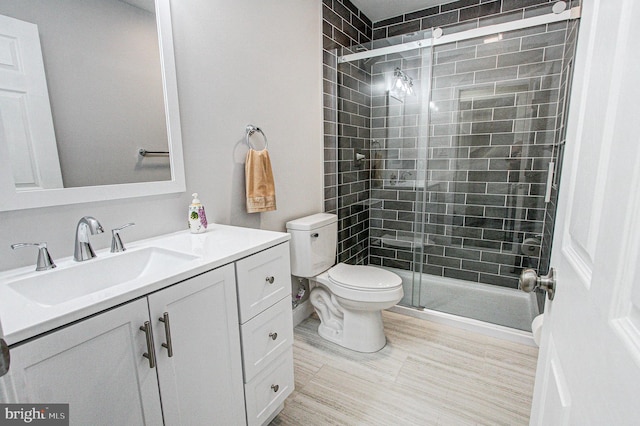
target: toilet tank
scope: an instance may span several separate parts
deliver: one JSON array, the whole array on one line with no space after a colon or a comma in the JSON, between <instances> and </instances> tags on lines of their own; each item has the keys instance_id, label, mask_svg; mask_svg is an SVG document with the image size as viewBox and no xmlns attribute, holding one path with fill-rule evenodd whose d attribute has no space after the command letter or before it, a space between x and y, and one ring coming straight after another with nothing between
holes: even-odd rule
<instances>
[{"instance_id":1,"label":"toilet tank","mask_svg":"<svg viewBox=\"0 0 640 426\"><path fill-rule=\"evenodd\" d=\"M335 264L337 245L337 218L335 214L320 213L293 220L286 223L287 232L291 234L290 248L291 266L292 275L302 277L313 277L327 270Z\"/></svg>"}]
</instances>

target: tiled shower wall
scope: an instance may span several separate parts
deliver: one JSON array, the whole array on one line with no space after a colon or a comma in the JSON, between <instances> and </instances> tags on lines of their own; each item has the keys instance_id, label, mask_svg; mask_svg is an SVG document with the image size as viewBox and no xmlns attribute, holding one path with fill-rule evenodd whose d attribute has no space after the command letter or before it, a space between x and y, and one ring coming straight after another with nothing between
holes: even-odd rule
<instances>
[{"instance_id":1,"label":"tiled shower wall","mask_svg":"<svg viewBox=\"0 0 640 426\"><path fill-rule=\"evenodd\" d=\"M339 260L354 263L384 264L410 269L414 260L411 251L393 242L393 237L414 231L416 208L421 201L422 190L411 185L418 161L400 157L412 149L417 153L421 145L403 145L404 154L394 151L400 141L380 141L379 94L369 92L376 70L384 66L384 60L369 65L361 61L338 66L335 48L358 45L373 38L389 37L433 26L443 26L445 33L508 21L550 12L552 2L540 0L482 2L467 0L412 13L373 24L346 0L324 0L325 128L325 211L340 213ZM431 130L437 138L452 135L435 134L454 127L455 140L465 155L451 167L450 157L457 148L433 145L430 149L430 169L427 210L429 219L425 231L430 233L423 260L425 272L514 287L517 282L515 277L522 266L535 266L536 259L521 256L517 245L523 238L543 233L544 206L539 205L543 169L552 155L551 139L537 145L538 154L528 156L527 190L533 198L532 205L512 209L514 197L505 192L514 175L507 170L490 170L491 154L503 161L515 155L504 138L502 146L492 146L485 136L475 138L476 144L472 143L472 133L483 135L503 132L504 123L479 122L472 106L466 110L469 120L452 123L433 123ZM558 87L537 88L549 101L535 104L536 116L543 110L540 122L549 123L557 107L549 100L558 95ZM510 220L498 214L525 214L520 222L526 225L516 233L504 228ZM393 178L405 186L385 188L385 179ZM496 217L476 216L478 204ZM359 163L352 161L356 153L363 153L370 161ZM482 110L496 111L504 106L486 104ZM547 215L545 229L553 229L553 216ZM369 230L371 230L371 256L367 259ZM383 106L393 112L394 106L390 102ZM387 170L377 170L382 159ZM363 23L361 33L353 23ZM455 177L462 169L465 179ZM434 72L447 73L444 66ZM410 172L402 177L397 170ZM478 58L468 58L470 66ZM553 84L560 84L561 78L555 78ZM403 108L418 108L407 103ZM405 62L402 69L412 69ZM382 238L392 242L391 248ZM414 60L413 69L420 68ZM453 58L448 65L458 62Z\"/></svg>"},{"instance_id":2,"label":"tiled shower wall","mask_svg":"<svg viewBox=\"0 0 640 426\"><path fill-rule=\"evenodd\" d=\"M459 31L527 18L552 12L552 6L557 0L461 0L394 17L373 23L373 40L401 35L437 27L454 29ZM566 1L568 8L580 4L579 0Z\"/></svg>"},{"instance_id":3,"label":"tiled shower wall","mask_svg":"<svg viewBox=\"0 0 640 426\"><path fill-rule=\"evenodd\" d=\"M569 95L571 92L571 86L572 72L575 55L578 32L578 21L571 22L567 29L567 35L564 53L563 67L561 77L561 83L559 95L559 106L556 124L556 143L554 151L553 159L555 163L555 170L550 200L545 213L545 219L540 259L539 274L547 274L550 266L550 259L558 197L558 186L561 173L561 168L566 140L566 119L569 106ZM542 297L544 300L544 293L539 293Z\"/></svg>"},{"instance_id":4,"label":"tiled shower wall","mask_svg":"<svg viewBox=\"0 0 640 426\"><path fill-rule=\"evenodd\" d=\"M383 146L386 157L394 176L404 176L417 187L414 192L398 187L405 181L382 180L382 189L372 188L371 231L371 263L425 271L430 274L514 287L523 266L537 266L537 256L524 255L520 244L527 238L538 248L544 224L544 196L548 165L552 158L566 25L564 22L504 33L489 44L486 37L438 46L434 49L433 83L429 126L419 120L428 113L418 111L418 121L405 115L380 119L390 112L395 114L392 98L382 91L373 95L373 138ZM409 234L422 230L426 236L423 254L415 259L409 249L401 247ZM399 59L374 65L373 88L384 88L384 76L402 64ZM421 188L422 178L412 182L420 158L428 158L426 188ZM406 69L409 75L420 70L420 63L411 57L402 59L403 66L419 66L416 70ZM422 196L426 197L424 227L413 218L422 219ZM428 145L424 135L429 131Z\"/></svg>"},{"instance_id":5,"label":"tiled shower wall","mask_svg":"<svg viewBox=\"0 0 640 426\"><path fill-rule=\"evenodd\" d=\"M411 51L377 57L370 69L372 74L371 185L370 212L370 252L369 263L410 270L414 267L413 246L421 241L422 231L419 223L423 206L421 202L424 186L427 154L428 110L424 106L429 104L430 56L427 50L417 49ZM387 90L395 84L395 69L399 69L412 80L413 95L404 95L400 92L392 93Z\"/></svg>"},{"instance_id":6,"label":"tiled shower wall","mask_svg":"<svg viewBox=\"0 0 640 426\"><path fill-rule=\"evenodd\" d=\"M356 154L364 155L367 160L369 155L371 92L371 75L359 69L356 65L348 63L338 65L337 56L342 54L341 48L362 44L371 40L372 24L349 0L323 0L324 125L325 211L331 213L337 213L339 218L338 258L340 262L367 264L369 233L369 161L356 161Z\"/></svg>"}]
</instances>

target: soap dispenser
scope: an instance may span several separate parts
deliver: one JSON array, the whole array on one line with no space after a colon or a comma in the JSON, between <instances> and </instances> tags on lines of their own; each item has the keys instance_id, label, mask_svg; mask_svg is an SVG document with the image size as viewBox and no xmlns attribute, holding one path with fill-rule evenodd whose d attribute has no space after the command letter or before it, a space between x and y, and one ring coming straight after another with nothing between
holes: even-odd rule
<instances>
[{"instance_id":1,"label":"soap dispenser","mask_svg":"<svg viewBox=\"0 0 640 426\"><path fill-rule=\"evenodd\" d=\"M190 232L195 234L200 233L206 232L207 225L207 221L204 207L198 198L198 193L192 193L193 198L192 202L189 207L188 212L188 220Z\"/></svg>"}]
</instances>

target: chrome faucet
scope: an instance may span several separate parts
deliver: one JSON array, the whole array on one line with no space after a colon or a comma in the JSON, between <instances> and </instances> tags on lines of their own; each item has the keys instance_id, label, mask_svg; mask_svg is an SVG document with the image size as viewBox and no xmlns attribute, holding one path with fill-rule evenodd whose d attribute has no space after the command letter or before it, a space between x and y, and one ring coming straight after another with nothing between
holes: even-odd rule
<instances>
[{"instance_id":1,"label":"chrome faucet","mask_svg":"<svg viewBox=\"0 0 640 426\"><path fill-rule=\"evenodd\" d=\"M94 218L90 216L85 216L79 220L76 230L74 258L75 261L84 261L96 257L95 253L91 246L89 239L89 233L93 235L104 232L100 223Z\"/></svg>"}]
</instances>

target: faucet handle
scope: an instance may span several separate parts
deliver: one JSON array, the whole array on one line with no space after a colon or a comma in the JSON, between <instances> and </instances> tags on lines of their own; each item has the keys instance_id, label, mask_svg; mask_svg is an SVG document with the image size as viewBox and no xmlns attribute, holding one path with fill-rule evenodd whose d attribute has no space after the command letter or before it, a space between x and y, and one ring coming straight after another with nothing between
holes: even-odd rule
<instances>
[{"instance_id":1,"label":"faucet handle","mask_svg":"<svg viewBox=\"0 0 640 426\"><path fill-rule=\"evenodd\" d=\"M38 254L36 271L42 271L52 269L56 267L56 266L50 255L48 251L46 242L42 242L38 243L20 243L12 244L10 248L15 249L24 247L35 246L39 248Z\"/></svg>"},{"instance_id":2,"label":"faucet handle","mask_svg":"<svg viewBox=\"0 0 640 426\"><path fill-rule=\"evenodd\" d=\"M126 249L123 244L119 234L119 231L128 227L136 225L134 223L128 223L116 228L111 230L112 234L111 253L115 253L125 251Z\"/></svg>"}]
</instances>

